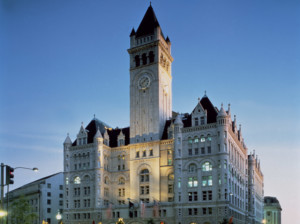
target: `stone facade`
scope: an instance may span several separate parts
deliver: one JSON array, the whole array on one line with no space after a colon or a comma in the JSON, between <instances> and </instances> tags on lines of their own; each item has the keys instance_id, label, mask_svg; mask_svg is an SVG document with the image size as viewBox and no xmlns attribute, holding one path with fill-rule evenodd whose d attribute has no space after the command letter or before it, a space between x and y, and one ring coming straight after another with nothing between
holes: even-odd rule
<instances>
[{"instance_id":1,"label":"stone facade","mask_svg":"<svg viewBox=\"0 0 300 224\"><path fill-rule=\"evenodd\" d=\"M226 112L222 105L219 109L212 104L206 94L197 102L195 108L191 113L183 114L172 112L172 83L171 66L173 59L171 55L171 41L163 34L152 7L150 5L137 31L133 29L130 35L130 47L128 51L130 58L130 127L113 129L108 125L95 118L85 127L81 126L76 140L72 142L68 135L64 143L64 165L65 191L64 223L116 223L119 218L123 219L125 223L174 223L181 224L200 223L212 224L222 220L233 218L235 224L252 223L248 215L249 206L248 197L248 150L243 140L241 126L237 127L236 116L233 121L231 117L230 104ZM259 190L257 201L261 203L263 192L260 184L260 188L253 187L254 191ZM259 183L263 184L262 178Z\"/></svg>"},{"instance_id":2,"label":"stone facade","mask_svg":"<svg viewBox=\"0 0 300 224\"><path fill-rule=\"evenodd\" d=\"M63 174L64 173L60 172L35 181L27 184L23 186L9 192L8 196L10 205L15 201L19 199L21 196L25 196L29 203L32 209L32 212L36 214L37 218L32 224L37 224L42 223L43 220L49 223L57 223L56 216L58 212L62 213L63 207ZM13 220L9 219L9 223L13 223Z\"/></svg>"}]
</instances>

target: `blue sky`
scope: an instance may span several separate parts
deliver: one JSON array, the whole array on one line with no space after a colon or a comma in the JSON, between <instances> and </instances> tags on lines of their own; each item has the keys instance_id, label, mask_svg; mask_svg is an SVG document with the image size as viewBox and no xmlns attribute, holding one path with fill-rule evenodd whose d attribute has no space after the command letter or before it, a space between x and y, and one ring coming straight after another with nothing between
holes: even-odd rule
<instances>
[{"instance_id":1,"label":"blue sky","mask_svg":"<svg viewBox=\"0 0 300 224\"><path fill-rule=\"evenodd\" d=\"M149 5L149 1L95 1L63 0L44 1L32 0L22 1L12 0L8 1L2 0L0 6L0 152L1 162L14 166L39 167L40 171L37 175L24 170L16 170L14 188L39 178L62 170L62 144L68 132L73 141L83 121L86 126L94 116L114 127L124 127L129 125L129 57L127 51L129 47L129 35L132 27L137 28ZM155 1L152 4L165 36L169 36L172 43L172 53L174 60L172 67L173 83L173 111L191 112L204 91L216 106L231 104L232 114L236 114L238 122L242 124L243 135L250 152L255 149L260 158L265 179L265 195L277 196L283 208L283 223L291 223L300 216L295 209L300 207L300 166L298 162L300 158L300 112L299 100L300 76L300 1L255 0L249 1L226 0L198 1Z\"/></svg>"}]
</instances>

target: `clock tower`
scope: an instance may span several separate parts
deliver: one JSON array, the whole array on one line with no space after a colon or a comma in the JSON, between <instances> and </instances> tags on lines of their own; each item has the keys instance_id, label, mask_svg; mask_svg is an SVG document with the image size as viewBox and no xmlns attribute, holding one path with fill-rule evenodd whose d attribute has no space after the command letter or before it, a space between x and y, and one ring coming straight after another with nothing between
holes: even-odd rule
<instances>
[{"instance_id":1,"label":"clock tower","mask_svg":"<svg viewBox=\"0 0 300 224\"><path fill-rule=\"evenodd\" d=\"M144 17L137 30L132 29L130 36L130 49L128 49L130 57L130 143L136 143L160 140L163 132L166 120L171 118L172 114L172 85L171 66L173 59L171 55L171 43L168 37L165 38L151 5L150 5Z\"/></svg>"}]
</instances>

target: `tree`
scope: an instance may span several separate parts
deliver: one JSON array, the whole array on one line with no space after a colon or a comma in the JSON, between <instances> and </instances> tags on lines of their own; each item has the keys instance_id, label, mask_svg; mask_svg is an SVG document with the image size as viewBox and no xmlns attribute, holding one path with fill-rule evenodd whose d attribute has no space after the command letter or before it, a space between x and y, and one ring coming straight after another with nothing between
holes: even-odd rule
<instances>
[{"instance_id":1,"label":"tree","mask_svg":"<svg viewBox=\"0 0 300 224\"><path fill-rule=\"evenodd\" d=\"M37 215L36 213L32 212L32 208L29 203L25 196L20 196L18 199L13 201L10 206L10 215L11 223L14 224L22 223L23 224L32 224L34 220L36 220L38 216Z\"/></svg>"}]
</instances>

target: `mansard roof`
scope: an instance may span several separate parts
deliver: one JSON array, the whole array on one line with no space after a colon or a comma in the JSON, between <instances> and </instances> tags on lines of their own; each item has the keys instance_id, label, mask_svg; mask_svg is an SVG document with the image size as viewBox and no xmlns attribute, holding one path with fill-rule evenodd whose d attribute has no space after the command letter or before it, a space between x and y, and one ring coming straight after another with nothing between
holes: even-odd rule
<instances>
[{"instance_id":1,"label":"mansard roof","mask_svg":"<svg viewBox=\"0 0 300 224\"><path fill-rule=\"evenodd\" d=\"M147 35L154 34L155 27L156 28L160 26L157 19L154 11L151 5L150 5L147 10L136 32L136 37L146 36Z\"/></svg>"},{"instance_id":2,"label":"mansard roof","mask_svg":"<svg viewBox=\"0 0 300 224\"><path fill-rule=\"evenodd\" d=\"M122 129L122 132L125 137L125 145L128 145L130 142L130 135L129 137L130 132L130 128L128 127L120 129L119 128L113 129L108 129L109 141L109 146L112 147L117 147L118 145L118 137Z\"/></svg>"},{"instance_id":3,"label":"mansard roof","mask_svg":"<svg viewBox=\"0 0 300 224\"><path fill-rule=\"evenodd\" d=\"M216 120L218 113L217 109L215 108L207 96L205 95L200 101L201 104L204 109L207 110L207 123L215 123L216 121Z\"/></svg>"},{"instance_id":4,"label":"mansard roof","mask_svg":"<svg viewBox=\"0 0 300 224\"><path fill-rule=\"evenodd\" d=\"M117 138L121 131L121 129L125 137L125 145L128 145L130 141L129 138L129 127L124 128L120 129L119 128L113 129L110 126L103 122L95 118L86 126L85 130L87 131L88 136L87 143L89 144L94 142L94 137L97 132L98 128L102 136L104 136L105 130L107 129L109 137L109 146L112 147L117 147L118 145ZM76 146L77 145L76 141L78 140L75 140L72 145L72 146Z\"/></svg>"},{"instance_id":5,"label":"mansard roof","mask_svg":"<svg viewBox=\"0 0 300 224\"><path fill-rule=\"evenodd\" d=\"M102 135L104 134L106 128L111 128L110 126L100 120L99 120L96 118L95 118L86 126L85 131L86 129L88 137L87 141L88 145L89 143L93 143L94 137L97 132L98 129L98 127ZM72 145L73 146L75 146L77 140L75 140Z\"/></svg>"}]
</instances>

